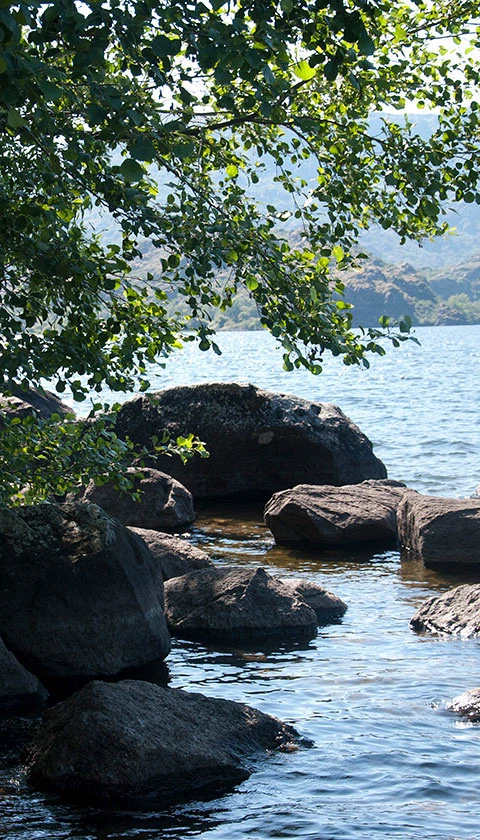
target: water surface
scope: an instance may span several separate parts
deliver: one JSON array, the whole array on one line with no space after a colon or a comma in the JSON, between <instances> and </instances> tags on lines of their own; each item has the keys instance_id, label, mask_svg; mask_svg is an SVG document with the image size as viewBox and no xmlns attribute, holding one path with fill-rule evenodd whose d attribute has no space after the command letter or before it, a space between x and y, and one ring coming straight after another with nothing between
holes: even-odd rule
<instances>
[{"instance_id":1,"label":"water surface","mask_svg":"<svg viewBox=\"0 0 480 840\"><path fill-rule=\"evenodd\" d=\"M410 840L478 840L480 836L480 725L466 723L446 711L445 703L466 689L480 685L480 642L413 634L407 624L418 606L427 597L464 581L479 582L472 572L466 578L427 570L419 563L401 561L397 552L301 551L276 548L258 513L229 508L203 513L189 537L209 550L219 563L261 564L274 574L304 576L338 594L349 606L342 622L321 628L312 642L270 647L216 649L196 643L176 642L168 661L171 686L245 702L288 721L316 744L313 749L273 755L258 763L249 780L219 799L139 813L76 809L27 790L20 773L17 747L31 720L3 722L0 731L6 754L0 786L0 836L13 840L178 840L200 837L212 840L239 838L311 838L315 840L365 840L377 837ZM371 437L392 478L402 479L421 492L460 497L470 495L480 482L479 363L480 326L419 329L422 346L408 345L375 361L370 372L347 368L332 360L321 377L281 372L280 354L266 334L238 333L219 336L224 355L217 359L188 347L155 378L155 387L199 381L234 380L337 404Z\"/></svg>"}]
</instances>

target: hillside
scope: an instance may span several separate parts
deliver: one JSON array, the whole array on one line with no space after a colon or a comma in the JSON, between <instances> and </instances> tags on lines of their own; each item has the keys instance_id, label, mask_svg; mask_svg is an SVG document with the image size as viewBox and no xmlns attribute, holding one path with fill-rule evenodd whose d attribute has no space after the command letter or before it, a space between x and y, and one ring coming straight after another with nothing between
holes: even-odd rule
<instances>
[{"instance_id":1,"label":"hillside","mask_svg":"<svg viewBox=\"0 0 480 840\"><path fill-rule=\"evenodd\" d=\"M408 264L392 265L377 259L369 260L360 271L345 272L342 276L345 287L345 299L354 305L354 325L374 325L383 314L396 319L408 315L416 325L429 325L480 323L480 252L469 260L436 271L429 276Z\"/></svg>"},{"instance_id":2,"label":"hillside","mask_svg":"<svg viewBox=\"0 0 480 840\"><path fill-rule=\"evenodd\" d=\"M460 203L447 210L444 216L452 231L443 237L420 245L412 241L401 245L395 233L374 227L364 232L360 239L360 248L371 257L360 270L341 274L346 286L345 298L354 305L354 324L375 325L382 314L397 318L408 314L416 324L480 323L480 205ZM292 198L275 178L278 173L273 162L264 156L258 171L259 181L250 191L260 205L270 204L282 209L288 209ZM246 291L240 294L233 307L226 313L213 313L213 322L218 329L253 328L258 326L257 312ZM112 217L93 210L87 220L88 227L110 241L117 241L120 235ZM149 242L142 244L143 258L135 267L140 276L151 272L161 283L160 254ZM425 113L410 115L420 136L428 137L435 125L436 117ZM314 164L312 159L302 161L297 175L307 183L306 192L316 180ZM300 238L293 219L281 233L292 242ZM378 130L382 116L377 114L371 117L371 132ZM172 309L182 308L180 296L172 296ZM404 119L390 115L389 119Z\"/></svg>"},{"instance_id":3,"label":"hillside","mask_svg":"<svg viewBox=\"0 0 480 840\"><path fill-rule=\"evenodd\" d=\"M353 317L354 324L368 326L378 323L378 318L383 314L395 319L408 315L413 321L417 321L415 306L417 301L424 300L434 304L436 297L424 276L407 263L396 266L388 264L379 259L372 259L364 262L361 269L342 272L341 279L345 286L344 298L354 306Z\"/></svg>"},{"instance_id":4,"label":"hillside","mask_svg":"<svg viewBox=\"0 0 480 840\"><path fill-rule=\"evenodd\" d=\"M374 257L364 260L360 268L342 272L340 276L345 286L344 299L353 305L353 322L355 326L375 326L382 314L396 320L408 315L414 324L421 325L461 324L480 323L480 251L470 259L427 272L419 270L407 263L395 265ZM231 308L225 312L212 311L212 322L216 329L259 329L259 322L256 308L246 290L242 290ZM136 266L140 275L150 272L160 278L160 254L148 242L143 245L144 257ZM187 313L187 309L178 293L170 296L170 309ZM218 283L222 284L222 276L219 272Z\"/></svg>"}]
</instances>

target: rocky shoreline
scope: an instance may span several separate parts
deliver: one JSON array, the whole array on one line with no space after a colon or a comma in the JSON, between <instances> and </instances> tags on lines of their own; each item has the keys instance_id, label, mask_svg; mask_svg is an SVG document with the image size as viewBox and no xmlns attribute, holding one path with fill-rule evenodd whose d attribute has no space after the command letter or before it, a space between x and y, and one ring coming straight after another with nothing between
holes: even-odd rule
<instances>
[{"instance_id":1,"label":"rocky shoreline","mask_svg":"<svg viewBox=\"0 0 480 840\"><path fill-rule=\"evenodd\" d=\"M314 637L318 626L340 621L348 605L334 594L304 579L281 579L261 569L220 566L177 534L192 522L196 502L246 498L258 505L265 503L265 520L278 544L300 544L306 547L397 546L405 557L417 556L429 567L478 568L480 557L480 499L458 500L424 496L387 477L384 466L374 456L370 442L338 408L229 384L172 389L151 402L143 397L131 401L120 413L118 430L141 443L164 427L179 433L185 423L206 442L211 458L187 464L184 485L179 463L167 474L149 466L139 481L143 499L135 506L109 488L86 488L67 502L0 510L0 702L5 714L29 704L44 705L48 694L42 683L56 678L85 686L48 712L35 735L26 762L31 785L72 799L96 796L99 800L188 797L202 787L218 791L221 784L234 784L252 770L255 758L274 749L302 746L301 736L281 722L235 703L224 713L222 702L123 678L126 671L168 657L171 635L215 644ZM478 586L466 584L439 598L430 598L411 621L413 631L448 633L470 638L480 635ZM238 721L223 742L214 737L222 714ZM117 764L103 744L116 744L116 752L130 758ZM187 747L182 759L175 746L183 741ZM95 749L73 749L73 745L95 744ZM146 742L151 746L148 768L145 763ZM159 729L157 717L168 720L164 729ZM203 718L194 703L205 709ZM187 715L188 731L181 728ZM85 718L84 729L75 728Z\"/></svg>"}]
</instances>

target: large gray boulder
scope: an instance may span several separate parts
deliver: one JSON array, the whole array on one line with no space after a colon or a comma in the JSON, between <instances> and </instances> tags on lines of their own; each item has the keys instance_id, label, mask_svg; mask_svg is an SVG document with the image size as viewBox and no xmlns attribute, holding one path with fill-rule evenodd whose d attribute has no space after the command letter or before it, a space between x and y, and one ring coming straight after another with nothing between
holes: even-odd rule
<instances>
[{"instance_id":1,"label":"large gray boulder","mask_svg":"<svg viewBox=\"0 0 480 840\"><path fill-rule=\"evenodd\" d=\"M224 567L205 568L165 582L165 612L168 625L173 635L186 638L227 642L272 637L290 638L295 637L306 637L311 638L315 635L318 622L314 610L294 594L279 580L270 576L261 568Z\"/></svg>"},{"instance_id":2,"label":"large gray boulder","mask_svg":"<svg viewBox=\"0 0 480 840\"><path fill-rule=\"evenodd\" d=\"M265 522L272 532L277 543L313 542L317 544L335 546L367 542L384 544L396 542L397 536L397 526L396 509L406 488L402 483L388 480L378 480L340 487L301 485L275 494L267 504L264 513Z\"/></svg>"},{"instance_id":3,"label":"large gray boulder","mask_svg":"<svg viewBox=\"0 0 480 840\"><path fill-rule=\"evenodd\" d=\"M299 736L293 728L246 705L137 681L123 681L116 684L92 682L65 702L57 705L47 714L30 747L27 758L28 779L32 787L87 801L119 802L124 805L150 797L171 801L178 798L194 797L205 791L218 793L248 777L253 768L253 761L272 749L289 747Z\"/></svg>"},{"instance_id":4,"label":"large gray boulder","mask_svg":"<svg viewBox=\"0 0 480 840\"><path fill-rule=\"evenodd\" d=\"M93 480L80 491L79 498L83 501L97 504L124 525L162 531L181 531L195 520L192 495L182 484L164 473L152 468L142 468L140 472L133 467L126 470L133 480L133 491L140 494L138 501L129 493L119 491L110 483L97 486Z\"/></svg>"},{"instance_id":5,"label":"large gray boulder","mask_svg":"<svg viewBox=\"0 0 480 840\"><path fill-rule=\"evenodd\" d=\"M447 709L467 719L472 722L476 722L480 721L480 688L475 688L466 691L460 695L456 697L446 705Z\"/></svg>"},{"instance_id":6,"label":"large gray boulder","mask_svg":"<svg viewBox=\"0 0 480 840\"><path fill-rule=\"evenodd\" d=\"M40 677L86 677L117 674L124 669L138 666L164 657L169 653L170 641L163 612L162 583L156 564L142 540L110 517L100 508L92 504L69 503L63 505L45 504L14 509L0 508L0 632L8 648L31 670Z\"/></svg>"},{"instance_id":7,"label":"large gray boulder","mask_svg":"<svg viewBox=\"0 0 480 840\"><path fill-rule=\"evenodd\" d=\"M475 566L480 565L480 499L454 499L423 495L411 490L404 495L397 512L399 538L405 552L410 552L413 556L421 558L427 567L452 565Z\"/></svg>"},{"instance_id":8,"label":"large gray boulder","mask_svg":"<svg viewBox=\"0 0 480 840\"><path fill-rule=\"evenodd\" d=\"M196 547L183 538L150 529L136 528L131 528L146 544L152 556L158 565L158 569L164 581L208 566L212 566L213 562L207 553Z\"/></svg>"},{"instance_id":9,"label":"large gray boulder","mask_svg":"<svg viewBox=\"0 0 480 840\"><path fill-rule=\"evenodd\" d=\"M386 468L373 453L370 441L337 407L327 403L317 404L292 396L267 392L253 386L230 383L216 383L173 388L154 394L152 399L147 396L139 396L123 404L117 416L116 431L120 437L129 436L135 443L149 447L152 436L161 434L165 428L173 438L193 432L205 443L210 455L208 459L195 457L183 465L178 458L158 459L157 464L187 487L196 498L238 496L267 498L273 493L300 483L343 485L360 482L368 478L386 478Z\"/></svg>"},{"instance_id":10,"label":"large gray boulder","mask_svg":"<svg viewBox=\"0 0 480 840\"><path fill-rule=\"evenodd\" d=\"M425 601L413 617L410 623L410 627L417 632L425 631L455 635L465 638L479 637L480 633L480 584L469 585L465 584L452 589L440 596L434 596Z\"/></svg>"},{"instance_id":11,"label":"large gray boulder","mask_svg":"<svg viewBox=\"0 0 480 840\"><path fill-rule=\"evenodd\" d=\"M49 694L36 677L25 669L11 652L7 650L2 639L0 639L0 709L11 708L44 701Z\"/></svg>"}]
</instances>

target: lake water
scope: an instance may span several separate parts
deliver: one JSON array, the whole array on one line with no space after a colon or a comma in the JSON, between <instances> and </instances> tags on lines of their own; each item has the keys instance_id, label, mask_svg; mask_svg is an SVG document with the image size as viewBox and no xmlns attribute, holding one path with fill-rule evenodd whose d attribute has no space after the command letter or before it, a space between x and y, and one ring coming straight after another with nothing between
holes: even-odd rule
<instances>
[{"instance_id":1,"label":"lake water","mask_svg":"<svg viewBox=\"0 0 480 840\"><path fill-rule=\"evenodd\" d=\"M446 711L446 703L465 689L480 686L480 641L415 635L407 624L420 603L429 595L445 591L460 582L479 582L480 575L464 577L429 571L418 563L401 561L398 553L304 552L276 548L258 514L216 510L198 520L189 538L211 552L218 562L265 566L271 572L310 578L339 595L349 607L341 623L321 628L315 640L281 647L223 650L177 641L168 660L171 685L244 702L292 723L316 745L311 749L271 756L259 762L249 779L222 798L140 813L78 809L29 791L23 782L17 753L23 734L33 723L28 716L0 723L0 735L5 755L0 784L0 837L16 840L140 840L308 838L315 840L368 840L379 837L412 840L480 840L480 725L466 723ZM155 387L215 380L249 382L273 390L338 404L374 442L376 453L385 463L391 476L422 492L459 497L469 496L480 482L480 327L419 328L420 347L410 343L373 362L370 371L346 368L337 360L330 360L319 378L303 372L282 373L280 353L266 333L220 334L221 358L201 353L188 345L154 380Z\"/></svg>"}]
</instances>

